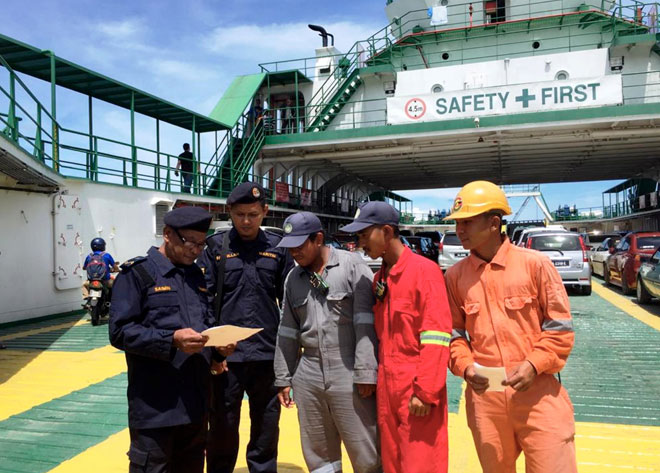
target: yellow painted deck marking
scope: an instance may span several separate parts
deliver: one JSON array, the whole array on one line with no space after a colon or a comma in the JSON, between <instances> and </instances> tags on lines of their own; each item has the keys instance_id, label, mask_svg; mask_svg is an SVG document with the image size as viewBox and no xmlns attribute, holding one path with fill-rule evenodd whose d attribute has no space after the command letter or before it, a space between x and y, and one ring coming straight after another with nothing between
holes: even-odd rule
<instances>
[{"instance_id":1,"label":"yellow painted deck marking","mask_svg":"<svg viewBox=\"0 0 660 473\"><path fill-rule=\"evenodd\" d=\"M0 341L4 341L19 338L25 337L38 334L43 333L64 329L68 329L73 327L82 325L86 324L90 324L90 320L85 319L74 322L71 322L44 327L37 329L27 330L10 334L4 336L0 336Z\"/></svg>"},{"instance_id":2,"label":"yellow painted deck marking","mask_svg":"<svg viewBox=\"0 0 660 473\"><path fill-rule=\"evenodd\" d=\"M4 350L0 351L0 408L0 421L41 404L83 388L125 371L126 367L124 355L109 345L104 347L85 352L33 351Z\"/></svg>"},{"instance_id":3,"label":"yellow painted deck marking","mask_svg":"<svg viewBox=\"0 0 660 473\"><path fill-rule=\"evenodd\" d=\"M592 284L593 290L596 294L625 312L629 315L657 330L660 331L660 317L658 317L641 307L634 301L609 289L598 283Z\"/></svg>"}]
</instances>

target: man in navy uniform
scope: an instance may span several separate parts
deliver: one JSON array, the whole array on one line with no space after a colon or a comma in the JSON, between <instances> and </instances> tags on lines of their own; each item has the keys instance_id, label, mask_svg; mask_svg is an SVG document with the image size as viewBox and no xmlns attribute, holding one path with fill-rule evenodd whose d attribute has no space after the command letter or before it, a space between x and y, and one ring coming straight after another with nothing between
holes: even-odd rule
<instances>
[{"instance_id":1,"label":"man in navy uniform","mask_svg":"<svg viewBox=\"0 0 660 473\"><path fill-rule=\"evenodd\" d=\"M241 342L227 360L228 370L213 378L209 436L207 446L207 473L231 473L234 469L239 447L239 432L240 412L244 394L248 393L251 423L250 441L247 447L247 462L250 473L273 473L277 471L277 452L279 429L280 406L277 397L278 391L274 384L274 372L273 363L285 278L294 264L287 250L276 247L282 237L278 234L262 230L260 226L268 210L264 188L257 184L246 182L237 186L226 199L233 225L233 229L208 237L206 250L197 262L205 273L209 294L214 297L215 310L220 312L220 323L265 329L252 337Z\"/></svg>"},{"instance_id":2,"label":"man in navy uniform","mask_svg":"<svg viewBox=\"0 0 660 473\"><path fill-rule=\"evenodd\" d=\"M131 444L128 453L131 473L144 472L154 473L203 472L211 358L221 359L212 348L203 348L207 338L200 333L216 324L209 304L203 273L194 262L205 246L205 237L211 221L211 215L203 209L196 207L182 207L169 212L164 216L163 245L149 249L146 257L135 258L124 264L114 286L109 325L110 340L113 346L125 352L128 369L128 409Z\"/></svg>"}]
</instances>

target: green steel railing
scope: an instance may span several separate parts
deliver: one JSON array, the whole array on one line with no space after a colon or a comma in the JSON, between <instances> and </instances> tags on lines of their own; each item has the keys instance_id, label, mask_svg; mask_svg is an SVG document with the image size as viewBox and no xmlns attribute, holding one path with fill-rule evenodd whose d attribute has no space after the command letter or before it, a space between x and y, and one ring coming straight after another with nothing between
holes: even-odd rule
<instances>
[{"instance_id":1,"label":"green steel railing","mask_svg":"<svg viewBox=\"0 0 660 473\"><path fill-rule=\"evenodd\" d=\"M43 105L0 55L0 107L7 108L8 113L0 112L0 134L38 161L51 168L62 176L124 186L170 192L181 191L181 185L175 173L178 156L130 143L98 135L65 128L52 117L47 107ZM264 126L257 123L248 126L245 115L230 132L220 142L208 163L195 162L191 193L198 195L220 195L212 191L211 186L215 180L219 189L225 194L236 184L245 180L260 182L268 190L270 203L279 206L308 209L314 211L328 211L318 191L288 183L287 202L279 201L275 189L279 181L252 174L252 168L255 157L265 141ZM339 214L342 207L350 209L345 215L353 215L359 202L332 194ZM232 141L242 139L243 147L231 159L228 175L222 173L229 168L223 157L234 145Z\"/></svg>"}]
</instances>

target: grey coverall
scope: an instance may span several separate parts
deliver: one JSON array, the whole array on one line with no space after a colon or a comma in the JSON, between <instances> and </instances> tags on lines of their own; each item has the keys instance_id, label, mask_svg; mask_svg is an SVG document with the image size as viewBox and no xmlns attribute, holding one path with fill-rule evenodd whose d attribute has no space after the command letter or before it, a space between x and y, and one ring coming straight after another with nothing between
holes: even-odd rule
<instances>
[{"instance_id":1,"label":"grey coverall","mask_svg":"<svg viewBox=\"0 0 660 473\"><path fill-rule=\"evenodd\" d=\"M322 276L330 288L326 295L310 284L310 272L297 265L286 280L282 319L279 326L275 356L275 385L279 387L292 386L298 412L303 453L310 473L330 473L342 471L341 458L341 441L343 441L355 473L370 473L382 471L377 436L376 396L361 399L354 384L375 384L377 380L377 341L373 323L373 310L372 273L359 255L331 248L329 259Z\"/></svg>"}]
</instances>

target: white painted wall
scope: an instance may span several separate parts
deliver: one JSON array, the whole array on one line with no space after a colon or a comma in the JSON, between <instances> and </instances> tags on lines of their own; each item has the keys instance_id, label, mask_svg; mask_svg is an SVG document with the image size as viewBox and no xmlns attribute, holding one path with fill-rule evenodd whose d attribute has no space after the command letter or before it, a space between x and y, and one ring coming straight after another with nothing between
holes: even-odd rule
<instances>
[{"instance_id":1,"label":"white painted wall","mask_svg":"<svg viewBox=\"0 0 660 473\"><path fill-rule=\"evenodd\" d=\"M54 270L54 258L53 195L0 190L0 220L2 224L0 235L0 323L9 322L81 309L81 293L79 288L59 291L55 289ZM119 262L144 254L153 245L160 245L162 238L155 235L155 204L160 201L174 202L181 195L66 179L65 189L69 194L79 196L81 203L80 229L83 245L78 254L81 263L90 251L89 244L94 237L100 236L106 240L108 252Z\"/></svg>"},{"instance_id":2,"label":"white painted wall","mask_svg":"<svg viewBox=\"0 0 660 473\"><path fill-rule=\"evenodd\" d=\"M609 73L608 49L593 49L595 50L543 55L467 64L397 72L397 81L396 96L410 96L432 92L434 84L440 84L445 91L457 91L469 89L554 80L558 71L568 71L570 79L598 77Z\"/></svg>"}]
</instances>

